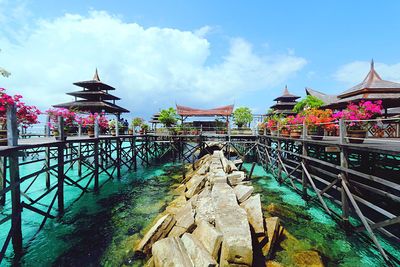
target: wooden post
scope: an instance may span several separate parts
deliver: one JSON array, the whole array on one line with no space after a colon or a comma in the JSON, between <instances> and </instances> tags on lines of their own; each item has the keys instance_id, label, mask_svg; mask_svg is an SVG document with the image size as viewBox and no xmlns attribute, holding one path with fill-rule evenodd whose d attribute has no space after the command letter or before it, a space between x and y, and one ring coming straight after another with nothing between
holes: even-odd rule
<instances>
[{"instance_id":1,"label":"wooden post","mask_svg":"<svg viewBox=\"0 0 400 267\"><path fill-rule=\"evenodd\" d=\"M64 144L60 144L57 148L58 165L57 168L57 189L58 207L58 212L60 217L64 212Z\"/></svg>"},{"instance_id":2,"label":"wooden post","mask_svg":"<svg viewBox=\"0 0 400 267\"><path fill-rule=\"evenodd\" d=\"M50 147L46 147L45 150L45 168L47 169L46 172L46 176L45 181L47 190L48 189L50 189L50 164L51 160Z\"/></svg>"},{"instance_id":3,"label":"wooden post","mask_svg":"<svg viewBox=\"0 0 400 267\"><path fill-rule=\"evenodd\" d=\"M253 162L252 165L248 178L250 180L252 176L256 163L257 162Z\"/></svg>"},{"instance_id":4,"label":"wooden post","mask_svg":"<svg viewBox=\"0 0 400 267\"><path fill-rule=\"evenodd\" d=\"M94 142L94 190L97 191L98 191L99 187L99 142L97 138ZM96 134L96 131L95 132Z\"/></svg>"},{"instance_id":5,"label":"wooden post","mask_svg":"<svg viewBox=\"0 0 400 267\"><path fill-rule=\"evenodd\" d=\"M348 160L347 158L348 156L347 149L342 145L346 143L345 142L346 131L344 121L345 120L341 119L339 121L339 133L340 155L340 161L341 167L346 168L348 168ZM343 225L346 231L350 230L349 213L349 205L348 198L346 194L345 190L342 185L341 190L342 214ZM348 183L347 178L348 177L346 172L341 172L341 178L346 185Z\"/></svg>"},{"instance_id":6,"label":"wooden post","mask_svg":"<svg viewBox=\"0 0 400 267\"><path fill-rule=\"evenodd\" d=\"M58 123L59 137L61 141L64 141L65 139L64 124L64 120L62 116L58 116Z\"/></svg>"},{"instance_id":7,"label":"wooden post","mask_svg":"<svg viewBox=\"0 0 400 267\"><path fill-rule=\"evenodd\" d=\"M21 196L20 184L19 167L18 157L17 152L11 152L9 156L10 185L11 189L12 187L11 193L12 209L11 220L12 242L15 255L20 255L22 252L22 238L21 219L21 215L22 209L20 196ZM8 146L17 146L18 144L17 122L16 109L16 105L12 105L7 108L7 132Z\"/></svg>"},{"instance_id":8,"label":"wooden post","mask_svg":"<svg viewBox=\"0 0 400 267\"><path fill-rule=\"evenodd\" d=\"M307 127L305 122L303 122L303 127L302 132L303 136L302 149L302 157L303 155L302 161L305 167L306 166L307 168L307 161L304 157L308 156L307 155L307 145L306 141ZM303 199L307 199L308 196L307 191L307 182L308 180L305 173L304 169L302 167L302 197Z\"/></svg>"},{"instance_id":9,"label":"wooden post","mask_svg":"<svg viewBox=\"0 0 400 267\"><path fill-rule=\"evenodd\" d=\"M99 138L99 128L100 130L99 125L98 117L96 117L94 123L94 136L95 138Z\"/></svg>"},{"instance_id":10,"label":"wooden post","mask_svg":"<svg viewBox=\"0 0 400 267\"><path fill-rule=\"evenodd\" d=\"M50 137L50 117L48 114L46 118L45 134L46 137Z\"/></svg>"},{"instance_id":11,"label":"wooden post","mask_svg":"<svg viewBox=\"0 0 400 267\"><path fill-rule=\"evenodd\" d=\"M134 156L133 161L134 159L134 171L137 171L137 153L136 140L136 136L134 136L133 139L133 144Z\"/></svg>"},{"instance_id":12,"label":"wooden post","mask_svg":"<svg viewBox=\"0 0 400 267\"><path fill-rule=\"evenodd\" d=\"M80 122L78 125L78 137L81 137L82 135L82 125Z\"/></svg>"},{"instance_id":13,"label":"wooden post","mask_svg":"<svg viewBox=\"0 0 400 267\"><path fill-rule=\"evenodd\" d=\"M120 138L117 138L116 141L116 149L117 157L116 161L117 167L116 165L117 169L117 178L120 179L121 177L121 142Z\"/></svg>"},{"instance_id":14,"label":"wooden post","mask_svg":"<svg viewBox=\"0 0 400 267\"><path fill-rule=\"evenodd\" d=\"M119 122L119 117L117 114L116 119L115 127L116 135L117 136L119 136L119 124L118 126Z\"/></svg>"},{"instance_id":15,"label":"wooden post","mask_svg":"<svg viewBox=\"0 0 400 267\"><path fill-rule=\"evenodd\" d=\"M6 162L7 158L5 157L0 157L0 191L4 189L6 186ZM6 198L6 194L2 195L0 195L0 206L4 206L5 204Z\"/></svg>"}]
</instances>

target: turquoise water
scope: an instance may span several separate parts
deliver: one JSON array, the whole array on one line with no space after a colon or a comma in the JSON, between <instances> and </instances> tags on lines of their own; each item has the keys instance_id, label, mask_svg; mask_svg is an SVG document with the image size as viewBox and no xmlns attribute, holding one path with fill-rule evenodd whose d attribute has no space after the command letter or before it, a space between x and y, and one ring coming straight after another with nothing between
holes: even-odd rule
<instances>
[{"instance_id":1,"label":"turquoise water","mask_svg":"<svg viewBox=\"0 0 400 267\"><path fill-rule=\"evenodd\" d=\"M324 211L325 210L314 202L307 202L301 198L301 196L287 186L282 186L275 180L271 174L267 174L261 166L256 166L254 173L255 177L253 181L256 191L260 193L265 214L280 217L283 225L294 238L289 238L282 240L281 246L277 251L275 255L275 260L287 266L293 266L293 255L297 252L308 250L313 250L318 252L321 256L326 266L346 266L350 267L359 266L386 266L386 264L369 238L362 234L346 235L345 231L341 229L336 221ZM400 245L389 241L377 233L381 246L386 250L396 259L400 259ZM328 206L336 212L340 214L340 207L331 201L326 200ZM351 224L360 225L360 223L356 218L351 218ZM245 169L250 169L251 164L245 164ZM309 191L310 196L315 196L314 192ZM275 207L271 207L271 203L275 203Z\"/></svg>"},{"instance_id":2,"label":"turquoise water","mask_svg":"<svg viewBox=\"0 0 400 267\"><path fill-rule=\"evenodd\" d=\"M182 177L176 173L180 168L170 164L165 164L157 167L141 168L136 172L127 173L119 180L115 179L107 182L102 186L99 193L86 193L74 203L72 202L79 196L80 192L76 187L65 186L65 192L67 211L61 219L48 220L44 228L35 236L41 222L42 217L27 210L23 210L23 230L24 244L26 251L20 262L12 261L12 251L10 245L7 256L0 266L8 266L19 263L23 266L119 266L123 264L140 266L142 263L140 259L134 259L133 250L136 242L141 238L140 232L143 228L150 224L159 213L173 197L170 186L176 182L175 178ZM35 194L43 191L42 186L38 185L29 192ZM5 225L0 230L0 239L6 236ZM29 172L29 168L23 167L21 172Z\"/></svg>"}]
</instances>

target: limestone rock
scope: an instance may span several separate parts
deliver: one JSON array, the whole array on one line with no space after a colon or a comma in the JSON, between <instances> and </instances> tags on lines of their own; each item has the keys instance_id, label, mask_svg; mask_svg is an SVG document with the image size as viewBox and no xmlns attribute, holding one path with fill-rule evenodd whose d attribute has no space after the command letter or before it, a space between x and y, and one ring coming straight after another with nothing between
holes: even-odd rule
<instances>
[{"instance_id":1,"label":"limestone rock","mask_svg":"<svg viewBox=\"0 0 400 267\"><path fill-rule=\"evenodd\" d=\"M147 254L150 252L152 246L156 241L165 237L169 232L175 224L176 222L173 216L169 214L167 214L159 219L156 223L145 235L138 245L135 251L139 251L144 253Z\"/></svg>"},{"instance_id":2,"label":"limestone rock","mask_svg":"<svg viewBox=\"0 0 400 267\"><path fill-rule=\"evenodd\" d=\"M171 230L168 235L168 237L180 237L189 229L179 226L175 225Z\"/></svg>"},{"instance_id":3,"label":"limestone rock","mask_svg":"<svg viewBox=\"0 0 400 267\"><path fill-rule=\"evenodd\" d=\"M234 171L238 171L238 169L232 161L228 161L228 169L227 173L230 173Z\"/></svg>"},{"instance_id":4,"label":"limestone rock","mask_svg":"<svg viewBox=\"0 0 400 267\"><path fill-rule=\"evenodd\" d=\"M254 189L252 186L240 185L238 185L234 187L234 191L236 195L238 202L241 203L247 200L251 195L253 193Z\"/></svg>"},{"instance_id":5,"label":"limestone rock","mask_svg":"<svg viewBox=\"0 0 400 267\"><path fill-rule=\"evenodd\" d=\"M274 245L276 241L279 237L280 227L280 221L278 217L270 217L265 219L265 224L267 229L266 234L267 239L262 248L263 255L268 259L271 257L271 254L273 250Z\"/></svg>"},{"instance_id":6,"label":"limestone rock","mask_svg":"<svg viewBox=\"0 0 400 267\"><path fill-rule=\"evenodd\" d=\"M197 224L197 228L193 231L193 236L199 240L211 255L214 259L218 260L218 255L222 242L223 236L221 232L220 232L207 222L205 221L199 221Z\"/></svg>"},{"instance_id":7,"label":"limestone rock","mask_svg":"<svg viewBox=\"0 0 400 267\"><path fill-rule=\"evenodd\" d=\"M186 202L186 198L183 194L182 196L180 196L175 199L167 206L166 211L171 214L175 215L181 208L185 206L187 201Z\"/></svg>"},{"instance_id":8,"label":"limestone rock","mask_svg":"<svg viewBox=\"0 0 400 267\"><path fill-rule=\"evenodd\" d=\"M154 260L155 267L170 267L174 266L178 267L189 267L193 266L191 259L190 259L186 250L184 244L180 238L174 237L169 237L158 241L154 244L152 248L152 252Z\"/></svg>"},{"instance_id":9,"label":"limestone rock","mask_svg":"<svg viewBox=\"0 0 400 267\"><path fill-rule=\"evenodd\" d=\"M296 266L303 267L323 267L324 265L318 252L314 251L301 251L303 252L298 252L294 254L293 259Z\"/></svg>"},{"instance_id":10,"label":"limestone rock","mask_svg":"<svg viewBox=\"0 0 400 267\"><path fill-rule=\"evenodd\" d=\"M246 210L248 220L254 231L256 235L261 235L265 233L264 222L261 204L260 195L261 194L256 194L248 199L240 205Z\"/></svg>"},{"instance_id":11,"label":"limestone rock","mask_svg":"<svg viewBox=\"0 0 400 267\"><path fill-rule=\"evenodd\" d=\"M175 188L173 192L174 192L174 194L178 195L182 195L184 194L186 190L186 186L183 184L180 185L176 188Z\"/></svg>"},{"instance_id":12,"label":"limestone rock","mask_svg":"<svg viewBox=\"0 0 400 267\"><path fill-rule=\"evenodd\" d=\"M144 266L145 267L155 267L154 263L154 259L152 256L146 263Z\"/></svg>"},{"instance_id":13,"label":"limestone rock","mask_svg":"<svg viewBox=\"0 0 400 267\"><path fill-rule=\"evenodd\" d=\"M243 171L235 171L230 174L228 174L227 178L230 185L234 186L238 184L244 180L245 179L245 175Z\"/></svg>"},{"instance_id":14,"label":"limestone rock","mask_svg":"<svg viewBox=\"0 0 400 267\"><path fill-rule=\"evenodd\" d=\"M219 183L214 185L212 192L212 198L215 211L215 221L216 227L223 235L223 241L221 250L220 265L223 266L232 266L235 264L247 266L251 266L253 257L252 248L252 242L250 230L246 212L237 203L236 196L232 188L227 184Z\"/></svg>"},{"instance_id":15,"label":"limestone rock","mask_svg":"<svg viewBox=\"0 0 400 267\"><path fill-rule=\"evenodd\" d=\"M283 265L278 262L274 261L267 261L266 263L266 267L284 267Z\"/></svg>"},{"instance_id":16,"label":"limestone rock","mask_svg":"<svg viewBox=\"0 0 400 267\"><path fill-rule=\"evenodd\" d=\"M182 237L181 239L192 262L194 266L207 266L211 267L217 265L217 263L211 255L199 240L198 240L191 234L185 233Z\"/></svg>"},{"instance_id":17,"label":"limestone rock","mask_svg":"<svg viewBox=\"0 0 400 267\"><path fill-rule=\"evenodd\" d=\"M205 188L198 196L196 203L196 210L195 221L197 225L198 225L200 221L206 221L212 224L214 224L215 220L215 213L214 208L212 204L211 194L211 190L209 188Z\"/></svg>"},{"instance_id":18,"label":"limestone rock","mask_svg":"<svg viewBox=\"0 0 400 267\"><path fill-rule=\"evenodd\" d=\"M175 214L176 226L178 226L186 229L186 231L190 231L194 229L195 225L194 216L195 218L195 213L192 206L192 204L189 200L189 203L188 201L184 207L183 207Z\"/></svg>"},{"instance_id":19,"label":"limestone rock","mask_svg":"<svg viewBox=\"0 0 400 267\"><path fill-rule=\"evenodd\" d=\"M195 194L199 193L204 186L206 181L205 176L198 176L195 179L194 183L193 183L190 188L188 185L194 178L191 179L187 184L188 190L185 194L186 197L189 198L193 197Z\"/></svg>"}]
</instances>

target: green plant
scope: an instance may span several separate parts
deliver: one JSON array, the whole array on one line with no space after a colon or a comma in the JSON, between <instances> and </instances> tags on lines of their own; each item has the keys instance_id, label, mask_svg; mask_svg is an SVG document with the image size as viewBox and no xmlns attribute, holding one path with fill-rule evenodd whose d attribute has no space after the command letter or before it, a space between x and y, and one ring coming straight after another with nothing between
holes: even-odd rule
<instances>
[{"instance_id":1,"label":"green plant","mask_svg":"<svg viewBox=\"0 0 400 267\"><path fill-rule=\"evenodd\" d=\"M134 130L136 130L136 128L141 126L144 122L144 119L143 119L139 117L134 117L136 118L132 119L131 123L133 131Z\"/></svg>"},{"instance_id":2,"label":"green plant","mask_svg":"<svg viewBox=\"0 0 400 267\"><path fill-rule=\"evenodd\" d=\"M140 126L142 131L146 133L149 129L149 125L145 123L142 123Z\"/></svg>"},{"instance_id":3,"label":"green plant","mask_svg":"<svg viewBox=\"0 0 400 267\"><path fill-rule=\"evenodd\" d=\"M159 118L159 121L167 127L170 127L175 124L178 120L178 116L174 108L171 107L167 109L161 110Z\"/></svg>"},{"instance_id":4,"label":"green plant","mask_svg":"<svg viewBox=\"0 0 400 267\"><path fill-rule=\"evenodd\" d=\"M297 113L303 112L304 110L311 109L315 109L320 107L324 105L325 104L322 100L317 97L311 95L307 95L305 98L300 101L294 106L293 111Z\"/></svg>"},{"instance_id":5,"label":"green plant","mask_svg":"<svg viewBox=\"0 0 400 267\"><path fill-rule=\"evenodd\" d=\"M113 130L115 130L116 124L116 120L114 119L112 120L110 120L108 124L110 129ZM118 121L118 129L121 129L123 127L122 123Z\"/></svg>"},{"instance_id":6,"label":"green plant","mask_svg":"<svg viewBox=\"0 0 400 267\"><path fill-rule=\"evenodd\" d=\"M251 123L253 119L253 116L250 109L247 107L240 107L235 110L233 114L233 119L236 125L240 128L244 127L243 126L243 125Z\"/></svg>"}]
</instances>

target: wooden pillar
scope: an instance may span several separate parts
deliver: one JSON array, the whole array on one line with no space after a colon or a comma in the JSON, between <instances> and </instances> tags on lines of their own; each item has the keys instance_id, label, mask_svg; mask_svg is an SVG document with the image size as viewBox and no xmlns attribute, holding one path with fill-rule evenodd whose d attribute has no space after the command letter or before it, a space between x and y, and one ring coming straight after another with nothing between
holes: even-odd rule
<instances>
[{"instance_id":1,"label":"wooden pillar","mask_svg":"<svg viewBox=\"0 0 400 267\"><path fill-rule=\"evenodd\" d=\"M22 239L21 218L21 214L22 210L21 201L20 179L19 172L19 165L17 151L12 151L9 156L10 185L11 189L12 187L11 193L12 209L11 220L12 242L13 247L15 255L20 255L22 252ZM7 108L7 132L8 146L18 146L18 135L16 109L16 105L12 105Z\"/></svg>"},{"instance_id":2,"label":"wooden pillar","mask_svg":"<svg viewBox=\"0 0 400 267\"><path fill-rule=\"evenodd\" d=\"M57 156L58 160L57 171L57 189L58 207L58 212L60 217L64 212L64 144L60 144L57 148Z\"/></svg>"},{"instance_id":3,"label":"wooden pillar","mask_svg":"<svg viewBox=\"0 0 400 267\"><path fill-rule=\"evenodd\" d=\"M6 174L7 158L5 157L0 157L0 191L4 189L6 186ZM6 194L2 195L0 195L0 206L4 206L5 204L6 198Z\"/></svg>"},{"instance_id":4,"label":"wooden pillar","mask_svg":"<svg viewBox=\"0 0 400 267\"><path fill-rule=\"evenodd\" d=\"M80 141L78 144L78 152L77 150L78 156L77 154L78 159L77 163L78 167L78 176L82 177L82 144Z\"/></svg>"},{"instance_id":5,"label":"wooden pillar","mask_svg":"<svg viewBox=\"0 0 400 267\"><path fill-rule=\"evenodd\" d=\"M304 157L308 156L307 155L307 144L306 139L307 131L307 127L305 122L303 122L303 126L302 133L303 137L302 148L302 157L303 155L302 161L305 167L306 166L307 168L307 161ZM307 186L308 180L304 170L302 167L302 197L303 199L307 199L308 196L307 191Z\"/></svg>"},{"instance_id":6,"label":"wooden pillar","mask_svg":"<svg viewBox=\"0 0 400 267\"><path fill-rule=\"evenodd\" d=\"M48 114L46 118L45 134L46 137L50 137L50 117Z\"/></svg>"},{"instance_id":7,"label":"wooden pillar","mask_svg":"<svg viewBox=\"0 0 400 267\"><path fill-rule=\"evenodd\" d=\"M62 116L59 116L58 119L58 127L60 140L63 141L65 140L64 123L64 120Z\"/></svg>"},{"instance_id":8,"label":"wooden pillar","mask_svg":"<svg viewBox=\"0 0 400 267\"><path fill-rule=\"evenodd\" d=\"M120 138L117 138L116 141L116 149L117 157L116 161L117 165L116 168L117 166L117 177L118 179L121 178L121 142Z\"/></svg>"},{"instance_id":9,"label":"wooden pillar","mask_svg":"<svg viewBox=\"0 0 400 267\"><path fill-rule=\"evenodd\" d=\"M347 149L343 146L345 143L346 130L345 126L344 121L343 119L340 119L339 124L339 142L341 146L340 147L340 164L342 168L348 168L348 153ZM350 225L349 220L349 205L348 198L346 194L345 190L342 185L341 190L342 214L342 219L345 230L348 230ZM347 172L342 171L341 176L344 181L343 182L347 184L348 182L348 177Z\"/></svg>"},{"instance_id":10,"label":"wooden pillar","mask_svg":"<svg viewBox=\"0 0 400 267\"><path fill-rule=\"evenodd\" d=\"M51 163L51 158L50 147L46 147L45 150L45 168L47 169L46 172L45 181L46 185L46 189L50 189L50 168L49 170Z\"/></svg>"},{"instance_id":11,"label":"wooden pillar","mask_svg":"<svg viewBox=\"0 0 400 267\"><path fill-rule=\"evenodd\" d=\"M134 170L137 171L137 151L136 142L136 138L134 135L133 140L133 147L134 155L133 159L134 163Z\"/></svg>"},{"instance_id":12,"label":"wooden pillar","mask_svg":"<svg viewBox=\"0 0 400 267\"><path fill-rule=\"evenodd\" d=\"M95 140L93 147L94 145L94 190L97 191L98 191L99 187L99 141L97 140Z\"/></svg>"},{"instance_id":13,"label":"wooden pillar","mask_svg":"<svg viewBox=\"0 0 400 267\"><path fill-rule=\"evenodd\" d=\"M118 126L119 122L119 115L116 116L116 121L115 126L116 136L119 136L119 124Z\"/></svg>"}]
</instances>

